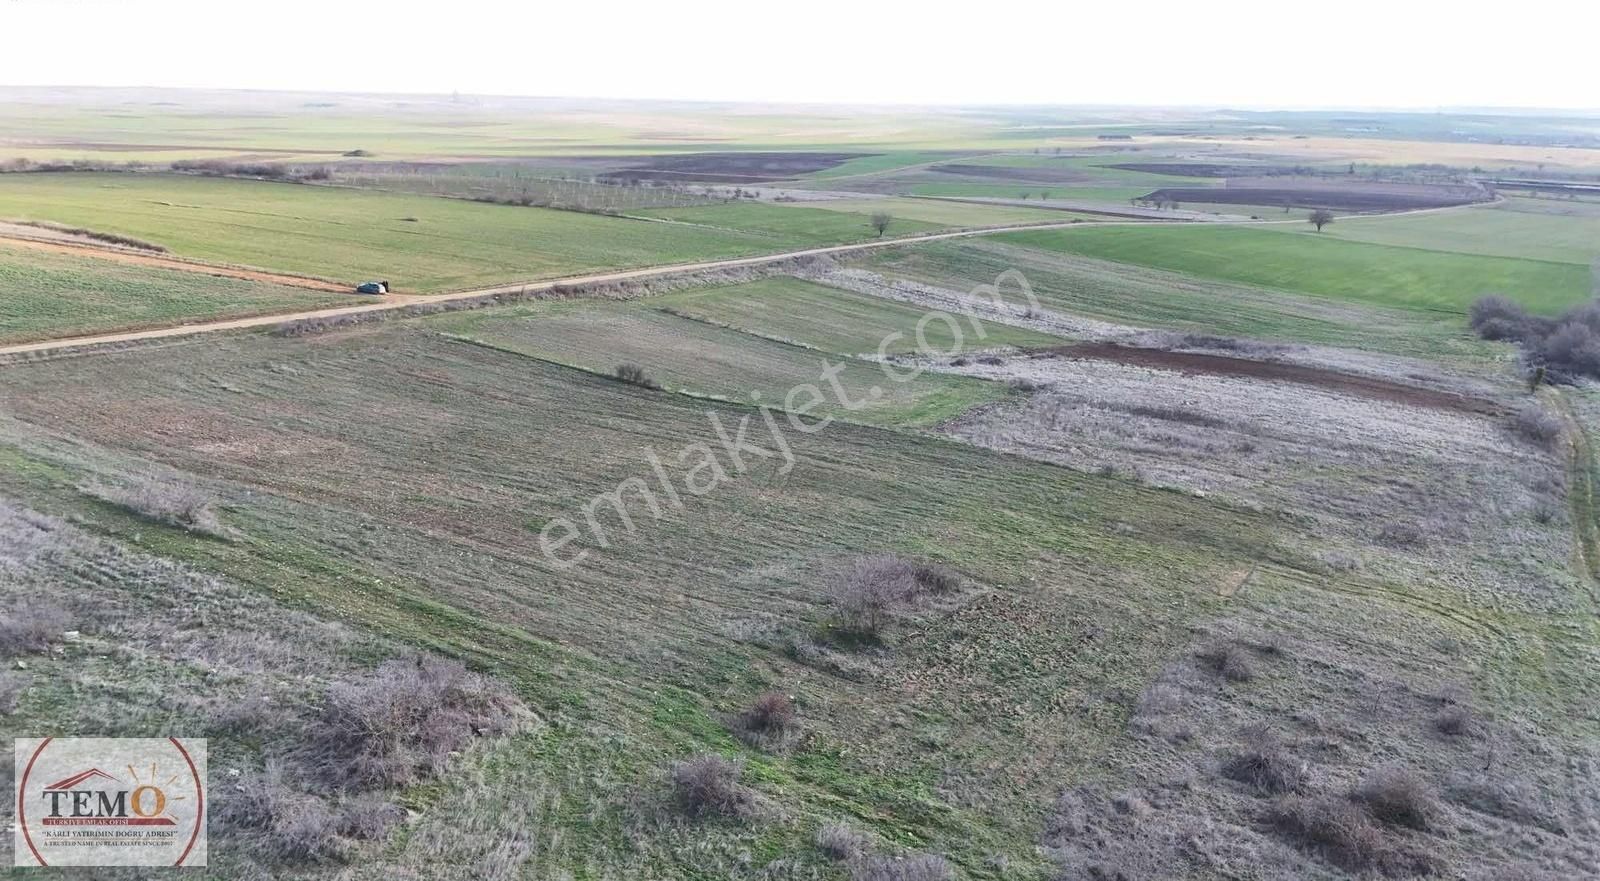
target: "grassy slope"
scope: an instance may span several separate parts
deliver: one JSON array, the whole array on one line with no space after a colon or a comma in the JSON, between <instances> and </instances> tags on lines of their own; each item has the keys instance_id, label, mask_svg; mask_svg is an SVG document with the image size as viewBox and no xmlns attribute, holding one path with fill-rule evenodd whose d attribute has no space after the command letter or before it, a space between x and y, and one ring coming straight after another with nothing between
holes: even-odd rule
<instances>
[{"instance_id":1,"label":"grassy slope","mask_svg":"<svg viewBox=\"0 0 1600 881\"><path fill-rule=\"evenodd\" d=\"M646 469L645 447L671 452L690 439L715 443L701 403L434 336L422 327L392 326L308 341L250 337L226 348L196 345L6 370L0 393L19 422L0 422L0 488L153 550L193 561L300 604L418 644L465 655L512 681L550 725L499 750L484 769L419 797L440 811L375 865L428 865L428 844L470 806L476 823L533 822L540 837L556 835L528 867L529 877L744 877L779 856L816 865L809 840L818 822L843 817L902 846L947 851L971 878L999 877L987 857L1002 853L1022 877L1042 876L1034 845L1044 809L1061 785L1114 761L1127 710L1113 695L1135 693L1190 624L1222 603L1211 587L1242 559L1295 558L1269 537L1267 520L1185 496L991 454L943 441L839 424L820 435L792 438L800 463L785 477L765 463L659 524L645 517L638 540L617 540L574 572L553 572L537 560L539 525ZM763 629L807 629L827 617L823 588L843 555L888 547L943 559L995 588L952 613L916 622L890 636L891 652L857 658L864 679L794 662ZM85 471L142 468L140 457L195 473L229 501L224 517L248 537L231 545L155 528L89 503L70 489ZM783 816L751 825L637 822L660 798L659 770L671 760L704 748L747 756L753 783ZM792 757L756 755L730 739L716 718L774 685L798 694L810 734ZM174 385L173 375L206 375L208 383ZM57 433L79 436L90 445L58 443Z\"/></svg>"},{"instance_id":2,"label":"grassy slope","mask_svg":"<svg viewBox=\"0 0 1600 881\"><path fill-rule=\"evenodd\" d=\"M816 414L877 425L923 426L937 424L975 405L1003 398L1008 392L1003 385L930 373L906 383L894 382L875 364L853 359L836 359L790 344L661 312L638 304L557 304L526 305L509 312L480 313L446 318L432 326L493 346L608 375L621 363L642 365L653 379L669 390L747 403L756 392L761 400L780 407L790 389L805 384L826 385L820 371L830 362L846 365L837 378L856 410L832 403L818 408Z\"/></svg>"},{"instance_id":3,"label":"grassy slope","mask_svg":"<svg viewBox=\"0 0 1600 881\"><path fill-rule=\"evenodd\" d=\"M1579 264L1586 267L1600 255L1600 214L1586 214L1579 208L1568 215L1554 213L1568 207L1557 201L1510 199L1500 205L1431 214L1385 217L1371 217L1337 222L1325 231L1342 239L1433 250Z\"/></svg>"},{"instance_id":4,"label":"grassy slope","mask_svg":"<svg viewBox=\"0 0 1600 881\"><path fill-rule=\"evenodd\" d=\"M876 232L870 225L871 212L838 212L803 206L777 205L755 202L739 202L701 207L649 209L638 212L642 216L656 217L719 230L736 231L767 241L773 249L833 245L876 237ZM947 225L897 218L889 226L886 235L901 235L910 233L936 231Z\"/></svg>"},{"instance_id":5,"label":"grassy slope","mask_svg":"<svg viewBox=\"0 0 1600 881\"><path fill-rule=\"evenodd\" d=\"M1349 302L1219 281L999 242L988 236L982 240L925 243L852 258L852 262L875 271L962 291L993 282L1000 273L1013 268L1023 273L1046 308L1132 326L1347 347L1481 366L1503 360L1503 349L1471 337L1459 316Z\"/></svg>"},{"instance_id":6,"label":"grassy slope","mask_svg":"<svg viewBox=\"0 0 1600 881\"><path fill-rule=\"evenodd\" d=\"M77 333L103 332L165 324L191 319L236 317L293 309L350 303L349 297L252 281L137 266L43 251L0 246L0 344Z\"/></svg>"},{"instance_id":7,"label":"grassy slope","mask_svg":"<svg viewBox=\"0 0 1600 881\"><path fill-rule=\"evenodd\" d=\"M1462 313L1479 295L1505 293L1538 312L1552 312L1584 300L1589 292L1588 268L1569 264L1450 253L1350 242L1309 232L1215 226L1086 228L1070 230L1009 233L999 238L1015 244L1192 274L1197 276L1315 294L1338 299L1395 307Z\"/></svg>"},{"instance_id":8,"label":"grassy slope","mask_svg":"<svg viewBox=\"0 0 1600 881\"><path fill-rule=\"evenodd\" d=\"M799 207L849 213L867 217L882 210L899 219L951 226L985 226L1045 222L1058 222L1069 219L1074 215L1062 212L1031 208L889 197L878 199L841 199L816 202L784 203L783 207Z\"/></svg>"},{"instance_id":9,"label":"grassy slope","mask_svg":"<svg viewBox=\"0 0 1600 881\"><path fill-rule=\"evenodd\" d=\"M917 325L927 311L898 303L862 296L787 276L782 276L749 283L675 293L651 301L653 306L714 323L839 354L868 355L878 352L888 334L897 332L903 335L882 348L884 352L909 354L917 350ZM969 325L961 324L962 337L958 340L943 321L931 320L923 324L922 332L929 351L952 351L959 345L968 351L981 347L1016 346L1045 346L1061 343L1055 337L985 321L981 340Z\"/></svg>"},{"instance_id":10,"label":"grassy slope","mask_svg":"<svg viewBox=\"0 0 1600 881\"><path fill-rule=\"evenodd\" d=\"M805 219L770 206L757 206L712 228L646 222L552 210L491 205L418 196L250 181L147 175L60 174L0 176L0 217L49 220L127 234L164 245L177 254L348 281L370 278L391 278L400 290L431 291L573 274L588 270L690 261L870 236L842 219L819 236L809 229ZM741 220L751 223L754 233L732 229ZM763 226L761 208L778 221Z\"/></svg>"}]
</instances>

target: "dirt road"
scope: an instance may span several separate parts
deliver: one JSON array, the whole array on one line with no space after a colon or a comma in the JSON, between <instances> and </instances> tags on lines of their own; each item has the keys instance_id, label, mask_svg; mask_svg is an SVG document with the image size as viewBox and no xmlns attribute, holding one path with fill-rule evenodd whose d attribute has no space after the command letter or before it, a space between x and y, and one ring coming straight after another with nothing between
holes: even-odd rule
<instances>
[{"instance_id":1,"label":"dirt road","mask_svg":"<svg viewBox=\"0 0 1600 881\"><path fill-rule=\"evenodd\" d=\"M0 346L0 357L121 343L174 338L209 333L273 326L286 321L398 309L420 302L444 302L501 294L542 291L558 286L636 280L672 274L761 265L802 257L836 255L912 243L978 236L1032 229L1050 229L1086 225L1081 223L1057 223L1031 224L920 234L842 245L815 248L749 257L683 264L673 264L524 283L516 283L436 295L387 295L356 305L189 324L145 330L63 338Z\"/></svg>"}]
</instances>

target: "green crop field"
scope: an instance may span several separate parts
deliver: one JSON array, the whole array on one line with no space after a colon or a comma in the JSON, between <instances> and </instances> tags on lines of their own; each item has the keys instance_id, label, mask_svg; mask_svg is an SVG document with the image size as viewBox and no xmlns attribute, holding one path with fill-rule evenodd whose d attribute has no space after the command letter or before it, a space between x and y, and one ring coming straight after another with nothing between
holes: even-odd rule
<instances>
[{"instance_id":1,"label":"green crop field","mask_svg":"<svg viewBox=\"0 0 1600 881\"><path fill-rule=\"evenodd\" d=\"M1487 294L1505 294L1539 312L1553 312L1582 302L1591 292L1588 267L1532 260L1442 252L1353 242L1308 232L1222 226L1142 227L1085 227L1068 230L1007 233L998 238L1010 243L1219 279L1390 307L1463 313L1474 299Z\"/></svg>"},{"instance_id":2,"label":"green crop field","mask_svg":"<svg viewBox=\"0 0 1600 881\"><path fill-rule=\"evenodd\" d=\"M851 257L851 265L960 292L990 282L1007 269L1022 272L1044 307L1064 313L1130 326L1268 340L1309 343L1447 361L1480 369L1500 363L1504 354L1495 346L1472 337L1459 315L1323 297L1216 280L996 241L990 236L980 240L932 242Z\"/></svg>"},{"instance_id":3,"label":"green crop field","mask_svg":"<svg viewBox=\"0 0 1600 881\"><path fill-rule=\"evenodd\" d=\"M767 241L773 250L823 246L853 242L876 237L876 232L870 224L871 212L839 212L803 205L779 205L757 202L737 202L702 207L648 209L638 212L642 216L664 219ZM940 230L946 225L896 217L885 234L889 236Z\"/></svg>"},{"instance_id":4,"label":"green crop field","mask_svg":"<svg viewBox=\"0 0 1600 881\"><path fill-rule=\"evenodd\" d=\"M832 199L819 201L782 203L781 207L794 208L803 206L810 209L842 212L866 218L877 212L884 212L899 220L953 227L972 227L1035 223L1063 222L1076 216L1091 217L1056 210L923 199L890 198L873 198Z\"/></svg>"},{"instance_id":5,"label":"green crop field","mask_svg":"<svg viewBox=\"0 0 1600 881\"><path fill-rule=\"evenodd\" d=\"M0 344L57 336L135 329L201 319L217 319L353 303L350 297L260 282L146 267L0 244Z\"/></svg>"},{"instance_id":6,"label":"green crop field","mask_svg":"<svg viewBox=\"0 0 1600 881\"><path fill-rule=\"evenodd\" d=\"M267 182L168 175L96 174L0 175L0 218L45 220L129 235L159 244L180 255L349 282L369 278L390 278L401 291L430 292L575 274L591 270L685 262L869 238L865 219L825 212L812 216L769 205L713 207L695 225L658 223L586 214L397 194ZM906 222L901 232L932 228Z\"/></svg>"},{"instance_id":7,"label":"green crop field","mask_svg":"<svg viewBox=\"0 0 1600 881\"><path fill-rule=\"evenodd\" d=\"M815 413L875 425L916 427L936 424L976 405L1003 398L1009 391L1001 384L932 373L904 382L893 381L879 365L850 358L839 358L769 338L669 314L641 304L558 304L521 305L512 311L451 317L433 324L444 330L483 344L610 376L620 363L642 366L651 380L665 388L697 396L748 403L754 396L781 407L790 389L808 384L830 388L822 372L832 363L843 368L834 376L843 395L830 395Z\"/></svg>"},{"instance_id":8,"label":"green crop field","mask_svg":"<svg viewBox=\"0 0 1600 881\"><path fill-rule=\"evenodd\" d=\"M1362 217L1334 223L1324 232L1347 240L1431 250L1588 265L1600 257L1600 212L1587 212L1567 202L1510 198L1501 204L1416 215Z\"/></svg>"},{"instance_id":9,"label":"green crop field","mask_svg":"<svg viewBox=\"0 0 1600 881\"><path fill-rule=\"evenodd\" d=\"M958 339L943 320L923 320L928 311L900 303L863 296L791 277L777 277L749 283L669 294L650 301L654 307L763 336L789 341L832 353L848 355L873 355L880 351L892 354L909 354L918 350L918 323L928 352L955 352L1007 346L1020 348L1057 345L1061 339L995 322L979 322L984 336L980 338L964 315L959 326L962 335ZM885 346L885 338L894 332L902 335Z\"/></svg>"}]
</instances>

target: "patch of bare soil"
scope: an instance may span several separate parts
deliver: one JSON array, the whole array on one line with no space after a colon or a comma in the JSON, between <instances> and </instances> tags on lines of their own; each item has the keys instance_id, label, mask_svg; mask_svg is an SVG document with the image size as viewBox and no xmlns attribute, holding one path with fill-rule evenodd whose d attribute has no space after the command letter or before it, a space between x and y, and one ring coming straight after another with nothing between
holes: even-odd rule
<instances>
[{"instance_id":1,"label":"patch of bare soil","mask_svg":"<svg viewBox=\"0 0 1600 881\"><path fill-rule=\"evenodd\" d=\"M1144 196L1144 200L1232 204L1277 205L1360 212L1384 212L1446 207L1488 201L1491 197L1487 192L1477 187L1360 181L1347 181L1336 178L1267 177L1242 179L1231 177L1223 188L1179 187L1158 189Z\"/></svg>"},{"instance_id":2,"label":"patch of bare soil","mask_svg":"<svg viewBox=\"0 0 1600 881\"><path fill-rule=\"evenodd\" d=\"M737 153L697 153L643 157L631 160L623 159L621 168L598 175L598 179L612 181L666 180L722 183L769 182L797 177L831 168L848 160L874 154L864 153L779 152L741 152Z\"/></svg>"},{"instance_id":3,"label":"patch of bare soil","mask_svg":"<svg viewBox=\"0 0 1600 881\"><path fill-rule=\"evenodd\" d=\"M1104 166L1113 169L1174 176L1225 178L1242 175L1289 174L1295 172L1292 168L1285 166L1276 167L1257 165L1211 163L1195 163L1131 162Z\"/></svg>"},{"instance_id":4,"label":"patch of bare soil","mask_svg":"<svg viewBox=\"0 0 1600 881\"><path fill-rule=\"evenodd\" d=\"M964 164L942 164L928 167L931 172L999 180L1039 183L1079 183L1095 180L1093 176L1073 168L1023 167Z\"/></svg>"},{"instance_id":5,"label":"patch of bare soil","mask_svg":"<svg viewBox=\"0 0 1600 881\"><path fill-rule=\"evenodd\" d=\"M1505 415L1505 406L1492 400L1397 383L1372 377L1347 374L1301 365L1164 349L1134 347L1112 343L1087 343L1054 349L1053 353L1067 358L1105 360L1130 365L1176 371L1186 374L1203 374L1295 383L1328 389L1346 395L1413 406L1492 416Z\"/></svg>"}]
</instances>

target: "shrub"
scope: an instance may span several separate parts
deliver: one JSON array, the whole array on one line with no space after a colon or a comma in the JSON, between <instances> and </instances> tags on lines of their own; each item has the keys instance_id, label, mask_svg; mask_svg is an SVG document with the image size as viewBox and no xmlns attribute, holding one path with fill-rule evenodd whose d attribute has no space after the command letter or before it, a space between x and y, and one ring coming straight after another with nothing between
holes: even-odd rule
<instances>
[{"instance_id":1,"label":"shrub","mask_svg":"<svg viewBox=\"0 0 1600 881\"><path fill-rule=\"evenodd\" d=\"M289 860L319 860L339 855L344 847L338 836L336 821L326 804L319 798L293 789L284 782L281 770L270 766L266 771L245 776L230 790L225 790L215 805L215 817L223 826L259 841L262 849L275 858Z\"/></svg>"},{"instance_id":2,"label":"shrub","mask_svg":"<svg viewBox=\"0 0 1600 881\"><path fill-rule=\"evenodd\" d=\"M1418 524L1409 522L1396 522L1386 524L1380 528L1376 537L1380 543L1397 548L1418 548L1427 544L1427 538L1423 530Z\"/></svg>"},{"instance_id":3,"label":"shrub","mask_svg":"<svg viewBox=\"0 0 1600 881\"><path fill-rule=\"evenodd\" d=\"M1523 406L1513 418L1513 427L1518 434L1535 444L1546 447L1552 447L1563 431L1562 421L1539 405L1530 403Z\"/></svg>"},{"instance_id":4,"label":"shrub","mask_svg":"<svg viewBox=\"0 0 1600 881\"><path fill-rule=\"evenodd\" d=\"M821 827L818 831L815 840L816 847L833 861L854 860L870 851L871 839L847 825L842 823L831 823Z\"/></svg>"},{"instance_id":5,"label":"shrub","mask_svg":"<svg viewBox=\"0 0 1600 881\"><path fill-rule=\"evenodd\" d=\"M955 873L945 858L934 855L922 854L899 858L884 856L871 856L856 861L851 867L850 875L851 881L954 881Z\"/></svg>"},{"instance_id":6,"label":"shrub","mask_svg":"<svg viewBox=\"0 0 1600 881\"><path fill-rule=\"evenodd\" d=\"M21 676L11 673L0 673L0 716L10 715L16 710L26 686L25 680Z\"/></svg>"},{"instance_id":7,"label":"shrub","mask_svg":"<svg viewBox=\"0 0 1600 881\"><path fill-rule=\"evenodd\" d=\"M740 783L743 768L741 763L713 754L694 757L677 764L672 768L671 779L677 801L686 814L696 817L713 814L745 819L753 814L755 805L754 794Z\"/></svg>"},{"instance_id":8,"label":"shrub","mask_svg":"<svg viewBox=\"0 0 1600 881\"><path fill-rule=\"evenodd\" d=\"M215 511L213 498L197 488L183 484L148 478L130 486L114 486L95 481L79 486L80 492L125 509L139 516L156 522L215 537L231 538L232 532L222 524Z\"/></svg>"},{"instance_id":9,"label":"shrub","mask_svg":"<svg viewBox=\"0 0 1600 881\"><path fill-rule=\"evenodd\" d=\"M1246 730L1244 747L1221 764L1223 776L1249 786L1263 794L1280 795L1301 790L1305 784L1308 774L1307 764L1296 759L1264 728L1256 727Z\"/></svg>"},{"instance_id":10,"label":"shrub","mask_svg":"<svg viewBox=\"0 0 1600 881\"><path fill-rule=\"evenodd\" d=\"M68 626L70 619L66 611L53 603L32 599L18 599L12 601L0 618L0 657L11 657L28 653L39 653L48 651L52 640L59 639Z\"/></svg>"},{"instance_id":11,"label":"shrub","mask_svg":"<svg viewBox=\"0 0 1600 881\"><path fill-rule=\"evenodd\" d=\"M1523 307L1505 296L1492 295L1479 298L1469 309L1469 326L1484 339L1516 341L1523 339L1529 328L1529 316Z\"/></svg>"},{"instance_id":12,"label":"shrub","mask_svg":"<svg viewBox=\"0 0 1600 881\"><path fill-rule=\"evenodd\" d=\"M738 717L736 725L739 734L746 740L759 747L775 746L788 738L797 727L797 712L791 697L780 692L768 692L757 698L755 702Z\"/></svg>"},{"instance_id":13,"label":"shrub","mask_svg":"<svg viewBox=\"0 0 1600 881\"><path fill-rule=\"evenodd\" d=\"M634 385L650 389L660 389L659 385L646 371L643 367L632 363L623 363L616 366L614 374L618 380Z\"/></svg>"},{"instance_id":14,"label":"shrub","mask_svg":"<svg viewBox=\"0 0 1600 881\"><path fill-rule=\"evenodd\" d=\"M1433 726L1440 733L1449 736L1465 736L1471 734L1475 728L1475 720L1471 709L1465 706L1456 705L1446 707L1434 717Z\"/></svg>"},{"instance_id":15,"label":"shrub","mask_svg":"<svg viewBox=\"0 0 1600 881\"><path fill-rule=\"evenodd\" d=\"M1313 798L1292 797L1281 802L1268 812L1267 821L1273 829L1290 842L1321 857L1334 865L1352 872L1361 872L1376 867L1384 860L1388 845L1382 832L1361 809L1346 799L1329 797Z\"/></svg>"},{"instance_id":16,"label":"shrub","mask_svg":"<svg viewBox=\"0 0 1600 881\"><path fill-rule=\"evenodd\" d=\"M1008 381L1009 387L1018 391L1025 392L1032 392L1047 388L1046 384L1037 381L1026 377L1014 377Z\"/></svg>"},{"instance_id":17,"label":"shrub","mask_svg":"<svg viewBox=\"0 0 1600 881\"><path fill-rule=\"evenodd\" d=\"M946 592L959 588L961 579L952 569L936 564L913 562L892 553L857 558L835 588L835 600L839 626L846 631L862 637L877 637L900 609L912 605L928 593Z\"/></svg>"},{"instance_id":18,"label":"shrub","mask_svg":"<svg viewBox=\"0 0 1600 881\"><path fill-rule=\"evenodd\" d=\"M1254 678L1254 671L1247 656L1239 647L1229 644L1218 644L1202 650L1197 656L1207 669L1231 682L1246 682Z\"/></svg>"},{"instance_id":19,"label":"shrub","mask_svg":"<svg viewBox=\"0 0 1600 881\"><path fill-rule=\"evenodd\" d=\"M380 840L387 837L390 830L405 817L404 809L386 800L375 798L361 798L343 805L338 817L337 826L340 835L359 840Z\"/></svg>"},{"instance_id":20,"label":"shrub","mask_svg":"<svg viewBox=\"0 0 1600 881\"><path fill-rule=\"evenodd\" d=\"M431 778L444 770L451 753L462 749L476 736L510 732L520 715L520 703L499 684L467 671L460 662L421 657L413 660L393 660L382 663L371 677L329 686L321 713L309 727L300 756L317 786L330 789L353 790L406 785Z\"/></svg>"},{"instance_id":21,"label":"shrub","mask_svg":"<svg viewBox=\"0 0 1600 881\"><path fill-rule=\"evenodd\" d=\"M1365 807L1372 816L1385 824L1405 827L1418 830L1426 830L1432 826L1439 812L1439 805L1431 787L1410 771L1398 768L1379 770L1368 777L1352 794L1352 798Z\"/></svg>"},{"instance_id":22,"label":"shrub","mask_svg":"<svg viewBox=\"0 0 1600 881\"><path fill-rule=\"evenodd\" d=\"M1600 374L1600 336L1592 326L1580 323L1563 323L1552 333L1543 339L1539 352L1545 362L1553 368L1568 373L1591 376Z\"/></svg>"}]
</instances>

